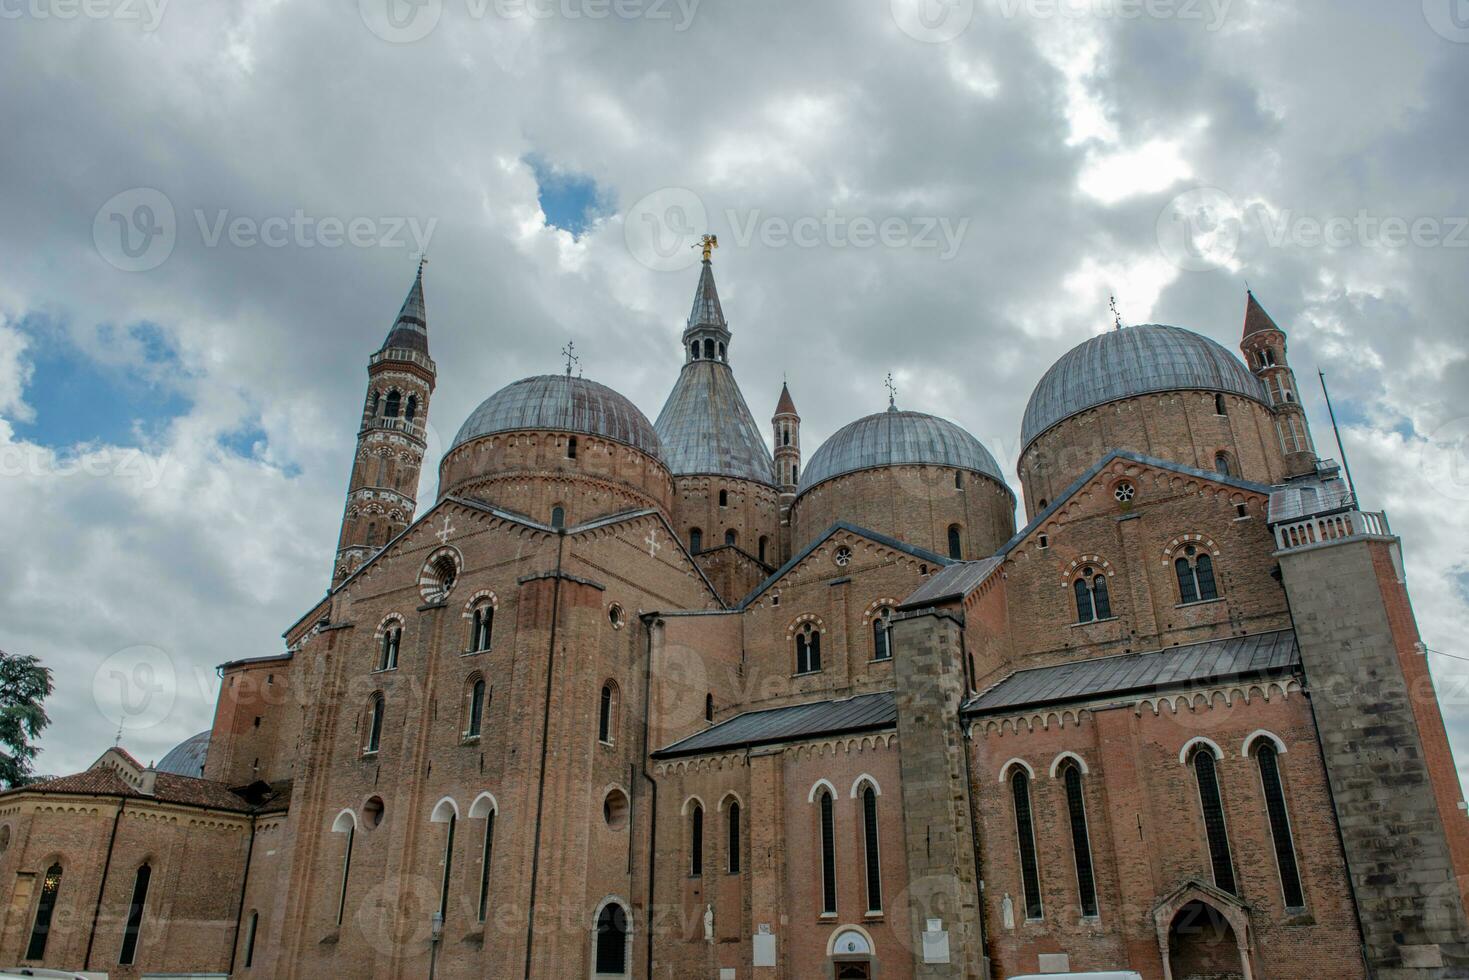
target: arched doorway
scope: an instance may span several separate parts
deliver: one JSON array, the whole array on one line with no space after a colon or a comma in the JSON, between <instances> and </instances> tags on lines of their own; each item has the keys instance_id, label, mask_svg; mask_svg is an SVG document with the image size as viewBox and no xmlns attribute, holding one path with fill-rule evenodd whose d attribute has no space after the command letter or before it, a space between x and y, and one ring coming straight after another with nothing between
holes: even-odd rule
<instances>
[{"instance_id":1,"label":"arched doorway","mask_svg":"<svg viewBox=\"0 0 1469 980\"><path fill-rule=\"evenodd\" d=\"M1246 980L1247 974L1242 960L1239 940L1231 924L1219 910L1201 901L1193 900L1183 905L1173 918L1168 930L1168 958L1172 980Z\"/></svg>"},{"instance_id":2,"label":"arched doorway","mask_svg":"<svg viewBox=\"0 0 1469 980\"><path fill-rule=\"evenodd\" d=\"M830 976L835 980L875 980L876 975L873 960L873 949L870 937L863 931L853 928L846 928L835 933L829 944L829 954L832 960Z\"/></svg>"}]
</instances>

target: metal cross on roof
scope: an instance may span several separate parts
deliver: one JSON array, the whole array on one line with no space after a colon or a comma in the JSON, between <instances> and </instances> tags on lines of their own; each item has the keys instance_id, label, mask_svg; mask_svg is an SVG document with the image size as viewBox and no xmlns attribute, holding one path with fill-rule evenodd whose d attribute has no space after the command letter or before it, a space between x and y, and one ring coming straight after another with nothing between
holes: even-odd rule
<instances>
[{"instance_id":1,"label":"metal cross on roof","mask_svg":"<svg viewBox=\"0 0 1469 980\"><path fill-rule=\"evenodd\" d=\"M1114 318L1115 329L1122 330L1123 324L1115 300L1115 296L1109 296L1109 306Z\"/></svg>"},{"instance_id":2,"label":"metal cross on roof","mask_svg":"<svg viewBox=\"0 0 1469 980\"><path fill-rule=\"evenodd\" d=\"M419 260L418 271L418 277L421 278L423 274L424 269L428 263L426 252L421 252L416 254Z\"/></svg>"},{"instance_id":3,"label":"metal cross on roof","mask_svg":"<svg viewBox=\"0 0 1469 980\"><path fill-rule=\"evenodd\" d=\"M892 373L888 372L884 384L889 393L890 407L895 407L895 397L897 390Z\"/></svg>"},{"instance_id":4,"label":"metal cross on roof","mask_svg":"<svg viewBox=\"0 0 1469 980\"><path fill-rule=\"evenodd\" d=\"M574 365L579 365L581 359L575 353L575 345L573 339L561 351L562 356L566 359L566 376L570 377Z\"/></svg>"}]
</instances>

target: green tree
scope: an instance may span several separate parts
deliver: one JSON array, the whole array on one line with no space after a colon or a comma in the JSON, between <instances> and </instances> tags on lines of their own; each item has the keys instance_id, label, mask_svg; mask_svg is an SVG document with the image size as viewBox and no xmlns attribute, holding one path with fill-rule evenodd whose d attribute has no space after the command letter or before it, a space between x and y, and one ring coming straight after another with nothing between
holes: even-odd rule
<instances>
[{"instance_id":1,"label":"green tree","mask_svg":"<svg viewBox=\"0 0 1469 980\"><path fill-rule=\"evenodd\" d=\"M0 650L0 783L9 789L24 785L32 778L32 762L37 753L35 740L50 722L42 703L53 691L52 673L35 656L13 656Z\"/></svg>"}]
</instances>

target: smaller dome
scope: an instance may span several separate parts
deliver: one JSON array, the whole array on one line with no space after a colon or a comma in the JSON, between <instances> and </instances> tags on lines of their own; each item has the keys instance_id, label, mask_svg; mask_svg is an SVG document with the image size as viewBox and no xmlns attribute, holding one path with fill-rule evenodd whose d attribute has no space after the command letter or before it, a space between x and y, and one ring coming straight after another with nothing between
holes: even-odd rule
<instances>
[{"instance_id":1,"label":"smaller dome","mask_svg":"<svg viewBox=\"0 0 1469 980\"><path fill-rule=\"evenodd\" d=\"M840 429L817 449L801 476L799 492L803 493L828 480L853 472L895 465L932 465L979 472L1006 486L999 466L989 451L971 434L951 421L923 413L890 409L857 420Z\"/></svg>"},{"instance_id":2,"label":"smaller dome","mask_svg":"<svg viewBox=\"0 0 1469 980\"><path fill-rule=\"evenodd\" d=\"M1231 393L1269 404L1262 384L1235 355L1210 338L1176 326L1149 324L1112 330L1087 340L1066 353L1047 371L1033 391L1024 416L1021 444L1026 449L1049 428L1083 411L1121 399L1162 391L1199 390Z\"/></svg>"},{"instance_id":3,"label":"smaller dome","mask_svg":"<svg viewBox=\"0 0 1469 980\"><path fill-rule=\"evenodd\" d=\"M183 741L169 751L154 767L158 771L183 776L198 778L202 777L212 732L207 730Z\"/></svg>"},{"instance_id":4,"label":"smaller dome","mask_svg":"<svg viewBox=\"0 0 1469 980\"><path fill-rule=\"evenodd\" d=\"M523 430L550 430L590 434L631 446L661 460L662 448L658 435L644 414L626 398L610 388L589 380L562 375L546 375L524 379L507 386L489 397L467 418L455 438L451 450L486 435Z\"/></svg>"}]
</instances>

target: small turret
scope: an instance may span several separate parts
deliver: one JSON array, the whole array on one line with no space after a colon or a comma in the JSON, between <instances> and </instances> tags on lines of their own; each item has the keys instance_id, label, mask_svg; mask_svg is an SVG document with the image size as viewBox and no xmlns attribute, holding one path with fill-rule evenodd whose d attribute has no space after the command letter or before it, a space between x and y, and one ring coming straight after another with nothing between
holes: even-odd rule
<instances>
[{"instance_id":1,"label":"small turret","mask_svg":"<svg viewBox=\"0 0 1469 980\"><path fill-rule=\"evenodd\" d=\"M1266 387L1275 419L1278 439L1284 453L1287 477L1308 475L1315 471L1317 459L1304 406L1299 400L1294 373L1288 364L1286 335L1257 301L1252 292L1248 291L1241 349L1251 370Z\"/></svg>"}]
</instances>

